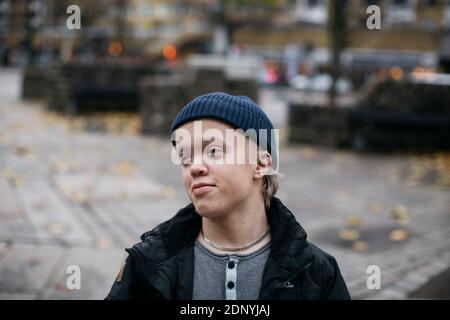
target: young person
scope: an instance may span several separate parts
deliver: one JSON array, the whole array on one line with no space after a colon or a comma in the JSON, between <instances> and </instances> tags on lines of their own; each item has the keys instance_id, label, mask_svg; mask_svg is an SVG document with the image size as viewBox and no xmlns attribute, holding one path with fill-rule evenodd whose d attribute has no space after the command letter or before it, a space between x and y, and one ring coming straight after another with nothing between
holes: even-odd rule
<instances>
[{"instance_id":1,"label":"young person","mask_svg":"<svg viewBox=\"0 0 450 320\"><path fill-rule=\"evenodd\" d=\"M187 104L176 117L171 128L174 159L180 162L184 186L191 203L177 212L175 216L141 236L141 242L126 250L129 255L106 299L225 299L229 300L240 299L351 299L336 261L333 257L307 241L307 235L288 208L275 195L278 188L277 173L278 159L276 135L272 123L259 106L248 97L217 92L199 96Z\"/></svg>"}]
</instances>

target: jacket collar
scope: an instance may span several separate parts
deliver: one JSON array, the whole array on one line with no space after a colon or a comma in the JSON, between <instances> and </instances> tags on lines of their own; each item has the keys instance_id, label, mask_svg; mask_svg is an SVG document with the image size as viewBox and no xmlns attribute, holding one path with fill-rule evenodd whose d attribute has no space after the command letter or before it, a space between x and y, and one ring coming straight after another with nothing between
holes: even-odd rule
<instances>
[{"instance_id":1,"label":"jacket collar","mask_svg":"<svg viewBox=\"0 0 450 320\"><path fill-rule=\"evenodd\" d=\"M295 217L287 207L277 198L273 198L271 204L270 208L267 212L268 221L271 227L271 234L272 238L271 251L264 270L259 299L271 299L274 289L293 278L306 268L312 261L314 257L312 250L308 244L306 232L296 220Z\"/></svg>"},{"instance_id":2,"label":"jacket collar","mask_svg":"<svg viewBox=\"0 0 450 320\"><path fill-rule=\"evenodd\" d=\"M181 288L178 279L191 280L190 286L185 283L181 285L184 298L191 299L193 271L193 251L192 246L201 227L201 216L196 212L193 203L179 210L174 217L141 236L143 241L126 250L133 256L139 269L155 288L160 291L168 299L174 296L175 287ZM265 267L261 286L260 299L269 299L274 289L295 276L305 268L313 260L313 253L306 240L307 235L288 208L277 198L273 198L267 214L268 221L271 227L271 252Z\"/></svg>"}]
</instances>

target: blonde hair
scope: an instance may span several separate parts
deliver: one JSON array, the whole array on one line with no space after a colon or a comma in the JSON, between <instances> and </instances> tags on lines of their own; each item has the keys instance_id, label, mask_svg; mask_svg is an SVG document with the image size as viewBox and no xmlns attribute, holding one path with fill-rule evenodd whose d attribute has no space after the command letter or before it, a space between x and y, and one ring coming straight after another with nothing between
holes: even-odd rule
<instances>
[{"instance_id":1,"label":"blonde hair","mask_svg":"<svg viewBox=\"0 0 450 320\"><path fill-rule=\"evenodd\" d=\"M276 194L277 191L279 187L279 183L278 181L279 177L282 177L282 175L278 173L274 172L271 172L271 174L267 175L266 174L263 178L262 192L264 203L264 204L267 211L270 207L271 201Z\"/></svg>"}]
</instances>

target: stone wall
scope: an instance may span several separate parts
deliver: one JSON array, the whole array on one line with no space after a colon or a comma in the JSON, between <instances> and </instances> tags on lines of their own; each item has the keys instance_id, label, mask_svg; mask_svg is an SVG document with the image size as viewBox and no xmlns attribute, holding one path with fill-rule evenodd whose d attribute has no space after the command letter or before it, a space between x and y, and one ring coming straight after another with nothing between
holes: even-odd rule
<instances>
[{"instance_id":1,"label":"stone wall","mask_svg":"<svg viewBox=\"0 0 450 320\"><path fill-rule=\"evenodd\" d=\"M395 150L400 149L433 151L439 149L450 149L450 106L448 102L450 95L450 86L424 81L411 81L407 80L399 81L387 80L376 84L366 92L344 103L338 103L338 107L333 109L327 106L326 99L311 99L306 95L298 95L296 99L291 99L290 105L289 126L290 131L289 142L301 142L337 146L349 145L358 150Z\"/></svg>"},{"instance_id":2,"label":"stone wall","mask_svg":"<svg viewBox=\"0 0 450 320\"><path fill-rule=\"evenodd\" d=\"M330 146L343 146L349 144L350 140L350 133L348 120L349 108L341 105L333 108L328 106L326 102L309 99L300 100L296 99L291 99L289 106L288 127L289 125L289 142L294 143L299 142Z\"/></svg>"},{"instance_id":3,"label":"stone wall","mask_svg":"<svg viewBox=\"0 0 450 320\"><path fill-rule=\"evenodd\" d=\"M168 135L170 126L173 120L181 107L188 102L188 96L184 82L185 79L179 75L166 75L147 78L141 82L140 90L141 94L139 110L141 119L141 132L145 134Z\"/></svg>"},{"instance_id":4,"label":"stone wall","mask_svg":"<svg viewBox=\"0 0 450 320\"><path fill-rule=\"evenodd\" d=\"M141 80L147 76L164 72L154 66L143 64L128 64L116 63L84 64L66 63L58 65L51 69L49 76L48 105L50 109L73 113L103 111L137 111L139 106L139 88Z\"/></svg>"},{"instance_id":5,"label":"stone wall","mask_svg":"<svg viewBox=\"0 0 450 320\"><path fill-rule=\"evenodd\" d=\"M23 99L40 99L45 98L48 86L48 79L46 71L38 68L25 68L22 81L22 95L21 93Z\"/></svg>"}]
</instances>

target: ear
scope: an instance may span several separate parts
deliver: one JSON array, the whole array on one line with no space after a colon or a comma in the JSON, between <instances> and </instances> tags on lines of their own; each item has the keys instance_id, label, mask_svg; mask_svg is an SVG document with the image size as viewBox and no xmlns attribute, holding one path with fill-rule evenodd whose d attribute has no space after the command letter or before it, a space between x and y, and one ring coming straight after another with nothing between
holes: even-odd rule
<instances>
[{"instance_id":1,"label":"ear","mask_svg":"<svg viewBox=\"0 0 450 320\"><path fill-rule=\"evenodd\" d=\"M254 172L254 178L257 179L261 179L268 173L272 166L272 159L270 154L266 151L262 151L258 152L258 159Z\"/></svg>"}]
</instances>

